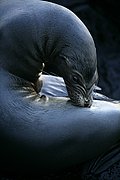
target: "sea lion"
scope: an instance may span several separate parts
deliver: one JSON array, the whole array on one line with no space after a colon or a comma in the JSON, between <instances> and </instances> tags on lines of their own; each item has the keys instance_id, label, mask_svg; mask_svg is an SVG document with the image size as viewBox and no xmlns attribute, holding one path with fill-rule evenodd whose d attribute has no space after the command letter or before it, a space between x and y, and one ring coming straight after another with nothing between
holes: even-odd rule
<instances>
[{"instance_id":1,"label":"sea lion","mask_svg":"<svg viewBox=\"0 0 120 180\"><path fill-rule=\"evenodd\" d=\"M36 84L40 72L44 70L50 73L61 76L65 81L69 96L71 100L74 105L83 106L90 106L92 101L91 93L95 83L97 79L97 70L96 49L92 38L88 30L78 17L73 13L69 10L59 5L48 2L38 1L27 1L23 2L19 1L11 1L6 3L6 1L0 4L2 10L0 13L1 19L0 32L1 30L0 49L0 54L2 61L1 63L3 68L15 75ZM7 9L4 12L3 9ZM43 68L45 64L45 70Z\"/></svg>"},{"instance_id":2,"label":"sea lion","mask_svg":"<svg viewBox=\"0 0 120 180\"><path fill-rule=\"evenodd\" d=\"M9 172L14 174L16 172L20 174L41 173L51 171L57 171L64 168L84 162L99 155L113 145L120 138L120 105L111 102L99 101L94 101L91 108L81 108L73 106L68 102L68 98L50 98L46 101L40 99L40 95L35 90L34 85L37 81L38 77L38 73L42 70L43 66L41 58L48 59L43 55L48 55L53 50L51 56L59 54L57 47L62 45L62 33L57 42L53 32L57 29L56 24L54 24L54 28L49 29L51 21L48 14L56 7L57 11L59 6L47 2L33 1L6 1L0 2L0 171L6 174ZM85 36L86 40L89 39L86 32L87 30L83 28L82 32ZM93 78L96 71L96 67L90 66L93 70L91 75ZM41 25L46 21L44 12L43 10L49 12L46 17L47 21L47 24ZM50 39L46 39L46 33L53 33ZM60 8L65 12L58 17L64 16L64 13L70 12L60 6ZM60 67L69 61L61 61L65 58L61 59ZM41 9L40 13L41 21L39 21L38 16L40 8ZM90 53L89 44L85 50ZM86 47L87 43L85 45L83 39L80 40L83 41L82 46ZM48 30L44 31L45 30L44 26L48 27ZM54 13L54 17L57 23L58 18L56 19ZM67 53L71 52L65 48ZM91 52L91 56L94 56L95 54ZM43 26L43 30L39 28ZM45 36L41 36L41 32ZM81 71L85 68L83 63L83 68ZM50 12L47 9L51 8ZM82 25L81 21L78 22ZM76 16L72 16L76 19ZM67 18L69 19L69 14ZM77 38L76 41L78 43Z\"/></svg>"}]
</instances>

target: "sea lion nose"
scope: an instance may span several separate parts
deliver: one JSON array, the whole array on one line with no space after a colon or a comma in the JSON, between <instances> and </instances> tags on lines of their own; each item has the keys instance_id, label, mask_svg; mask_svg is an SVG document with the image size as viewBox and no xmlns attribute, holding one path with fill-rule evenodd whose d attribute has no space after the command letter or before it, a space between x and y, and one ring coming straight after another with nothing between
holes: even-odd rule
<instances>
[{"instance_id":1,"label":"sea lion nose","mask_svg":"<svg viewBox=\"0 0 120 180\"><path fill-rule=\"evenodd\" d=\"M84 106L86 107L90 107L91 106L90 101L88 98L84 98Z\"/></svg>"}]
</instances>

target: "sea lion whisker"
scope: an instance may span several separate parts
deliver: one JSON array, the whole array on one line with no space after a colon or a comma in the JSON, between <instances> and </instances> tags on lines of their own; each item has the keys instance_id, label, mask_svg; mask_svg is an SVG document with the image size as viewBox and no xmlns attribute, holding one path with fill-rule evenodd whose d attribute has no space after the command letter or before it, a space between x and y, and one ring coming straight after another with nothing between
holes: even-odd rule
<instances>
[{"instance_id":1,"label":"sea lion whisker","mask_svg":"<svg viewBox=\"0 0 120 180\"><path fill-rule=\"evenodd\" d=\"M79 88L77 88L79 93L81 90L82 95L85 96L86 94L86 89L83 88L85 87L79 86Z\"/></svg>"}]
</instances>

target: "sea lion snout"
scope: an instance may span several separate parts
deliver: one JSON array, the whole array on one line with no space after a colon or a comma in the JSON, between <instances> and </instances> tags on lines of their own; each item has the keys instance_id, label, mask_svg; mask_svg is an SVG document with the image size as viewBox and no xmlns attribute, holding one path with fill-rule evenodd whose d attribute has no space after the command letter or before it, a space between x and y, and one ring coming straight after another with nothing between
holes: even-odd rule
<instances>
[{"instance_id":1,"label":"sea lion snout","mask_svg":"<svg viewBox=\"0 0 120 180\"><path fill-rule=\"evenodd\" d=\"M93 99L92 96L93 95L85 96L80 92L77 92L69 89L68 92L69 96L71 100L71 103L76 106L83 107L91 107Z\"/></svg>"},{"instance_id":2,"label":"sea lion snout","mask_svg":"<svg viewBox=\"0 0 120 180\"><path fill-rule=\"evenodd\" d=\"M72 101L72 104L76 106L83 107L91 107L92 103L92 98L91 97L89 98L85 98L81 96L80 96L76 99L73 100L75 101ZM70 99L72 100L72 98Z\"/></svg>"}]
</instances>

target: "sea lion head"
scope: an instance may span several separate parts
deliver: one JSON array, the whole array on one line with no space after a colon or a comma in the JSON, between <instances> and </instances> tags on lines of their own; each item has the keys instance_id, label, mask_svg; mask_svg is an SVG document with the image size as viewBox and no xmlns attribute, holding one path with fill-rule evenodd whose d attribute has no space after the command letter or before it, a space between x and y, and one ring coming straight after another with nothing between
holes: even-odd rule
<instances>
[{"instance_id":1,"label":"sea lion head","mask_svg":"<svg viewBox=\"0 0 120 180\"><path fill-rule=\"evenodd\" d=\"M65 56L60 55L62 56L60 58L65 60L62 60L61 64L58 69L59 69L58 72L62 73L60 74L63 78L65 82L69 97L70 97L72 104L77 106L84 107L90 107L92 104L92 93L95 87L98 77L97 71L96 58L85 53L85 58L86 58L83 63L81 55L80 58L77 59L77 58L72 59Z\"/></svg>"}]
</instances>

